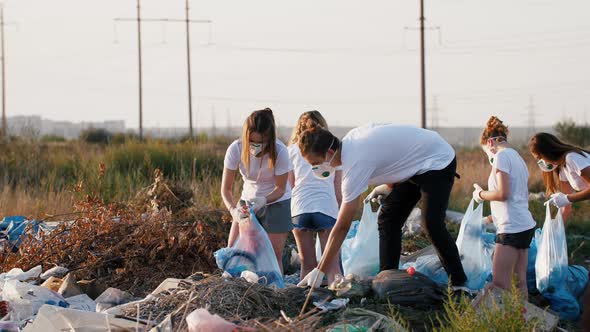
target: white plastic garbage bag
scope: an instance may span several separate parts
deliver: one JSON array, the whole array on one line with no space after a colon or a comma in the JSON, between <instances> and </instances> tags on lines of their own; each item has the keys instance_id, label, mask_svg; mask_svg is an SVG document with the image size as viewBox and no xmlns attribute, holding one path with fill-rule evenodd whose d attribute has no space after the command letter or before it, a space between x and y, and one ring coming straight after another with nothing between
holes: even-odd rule
<instances>
[{"instance_id":1,"label":"white plastic garbage bag","mask_svg":"<svg viewBox=\"0 0 590 332\"><path fill-rule=\"evenodd\" d=\"M458 237L456 242L461 258L464 271L468 278L466 286L471 289L476 290L482 289L485 285L487 279L492 271L492 258L485 249L485 244L483 236L485 228L482 222L483 216L483 204L479 204L475 209L474 206L476 201L472 200L469 205L462 221Z\"/></svg>"},{"instance_id":2,"label":"white plastic garbage bag","mask_svg":"<svg viewBox=\"0 0 590 332\"><path fill-rule=\"evenodd\" d=\"M237 327L236 325L228 322L219 316L210 314L206 309L201 308L195 310L186 317L186 321L188 326L188 332L208 332L212 331L221 332L233 332Z\"/></svg>"},{"instance_id":3,"label":"white plastic garbage bag","mask_svg":"<svg viewBox=\"0 0 590 332\"><path fill-rule=\"evenodd\" d=\"M130 294L115 288L108 288L95 300L96 304L96 312L103 312L111 308L125 303L130 302L131 298Z\"/></svg>"},{"instance_id":4,"label":"white plastic garbage bag","mask_svg":"<svg viewBox=\"0 0 590 332\"><path fill-rule=\"evenodd\" d=\"M9 272L0 274L0 279L9 280L13 280L24 281L36 278L40 275L42 271L42 267L39 265L27 271L26 272L19 268L12 268Z\"/></svg>"},{"instance_id":5,"label":"white plastic garbage bag","mask_svg":"<svg viewBox=\"0 0 590 332\"><path fill-rule=\"evenodd\" d=\"M28 324L23 330L23 332L49 332L72 331L96 332L111 331L136 331L138 324L132 321L124 319L120 319L113 316L108 316L105 314L68 309L52 306L44 305L39 311L39 313L32 324ZM140 330L145 326L139 325Z\"/></svg>"},{"instance_id":6,"label":"white plastic garbage bag","mask_svg":"<svg viewBox=\"0 0 590 332\"><path fill-rule=\"evenodd\" d=\"M346 275L354 275L360 278L366 278L377 275L379 272L379 238L377 220L379 210L373 213L370 201L364 204L363 212L356 236L351 240L350 247L342 248L350 251L342 254L343 261L342 262L344 273Z\"/></svg>"},{"instance_id":7,"label":"white plastic garbage bag","mask_svg":"<svg viewBox=\"0 0 590 332\"><path fill-rule=\"evenodd\" d=\"M65 276L69 271L67 268L59 266L55 266L41 274L40 277L41 279L46 280L50 278L51 277L61 278Z\"/></svg>"},{"instance_id":8,"label":"white plastic garbage bag","mask_svg":"<svg viewBox=\"0 0 590 332\"><path fill-rule=\"evenodd\" d=\"M256 273L249 271L243 271L240 276L240 277L245 279L246 280L251 283L258 283L259 279L258 275Z\"/></svg>"},{"instance_id":9,"label":"white plastic garbage bag","mask_svg":"<svg viewBox=\"0 0 590 332\"><path fill-rule=\"evenodd\" d=\"M540 241L537 242L538 248L537 256L535 265L536 281L538 290L542 293L551 288L558 288L565 285L568 269L568 265L567 246L565 232L561 212L557 213L556 219L551 218L550 204L546 204L546 216L541 235Z\"/></svg>"},{"instance_id":10,"label":"white plastic garbage bag","mask_svg":"<svg viewBox=\"0 0 590 332\"><path fill-rule=\"evenodd\" d=\"M270 240L266 232L262 227L252 210L249 218L245 218L239 221L239 237L231 248L223 248L215 252L214 254L218 267L226 272L233 277L239 277L243 271L249 271L254 272L260 277L259 282L282 288L286 287Z\"/></svg>"},{"instance_id":11,"label":"white plastic garbage bag","mask_svg":"<svg viewBox=\"0 0 590 332\"><path fill-rule=\"evenodd\" d=\"M10 280L6 282L2 294L3 300L8 301L15 314L19 320L24 320L31 317L24 317L30 314L31 315L36 315L40 308L46 304L67 308L69 305L65 299L60 295L44 287L33 285L15 280ZM22 308L21 312L15 312Z\"/></svg>"},{"instance_id":12,"label":"white plastic garbage bag","mask_svg":"<svg viewBox=\"0 0 590 332\"><path fill-rule=\"evenodd\" d=\"M70 306L68 307L71 309L93 312L96 310L96 302L90 298L87 294L82 294L75 296L66 298L66 300Z\"/></svg>"}]
</instances>

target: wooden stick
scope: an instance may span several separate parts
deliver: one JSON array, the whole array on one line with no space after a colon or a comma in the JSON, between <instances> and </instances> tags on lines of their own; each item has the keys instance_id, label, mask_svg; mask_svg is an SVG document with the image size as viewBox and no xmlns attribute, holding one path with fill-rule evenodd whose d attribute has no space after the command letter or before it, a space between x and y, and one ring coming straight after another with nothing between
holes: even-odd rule
<instances>
[{"instance_id":1,"label":"wooden stick","mask_svg":"<svg viewBox=\"0 0 590 332\"><path fill-rule=\"evenodd\" d=\"M313 281L312 286L307 296L299 316L301 317L305 311L306 308L309 303L319 276L319 273L317 273ZM318 265L318 272L322 272L319 269L320 266L324 266L323 265L325 259L325 255L322 255L320 263Z\"/></svg>"}]
</instances>

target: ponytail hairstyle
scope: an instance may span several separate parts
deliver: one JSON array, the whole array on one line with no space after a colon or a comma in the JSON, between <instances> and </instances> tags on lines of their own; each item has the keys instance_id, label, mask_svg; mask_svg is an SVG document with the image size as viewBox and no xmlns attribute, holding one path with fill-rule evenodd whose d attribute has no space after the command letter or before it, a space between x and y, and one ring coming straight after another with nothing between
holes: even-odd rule
<instances>
[{"instance_id":1,"label":"ponytail hairstyle","mask_svg":"<svg viewBox=\"0 0 590 332\"><path fill-rule=\"evenodd\" d=\"M255 111L248 116L243 125L242 136L242 144L241 159L246 169L249 169L250 163L250 150L249 152L250 136L253 133L259 133L269 141L262 141L267 144L262 152L264 154L269 153L269 158L268 165L269 169L273 169L275 166L277 158L276 133L276 129L275 122L272 110L269 107L264 109Z\"/></svg>"},{"instance_id":2,"label":"ponytail hairstyle","mask_svg":"<svg viewBox=\"0 0 590 332\"><path fill-rule=\"evenodd\" d=\"M529 145L530 152L536 157L546 161L563 163L567 154L573 152L583 155L586 153L590 155L589 151L562 141L552 134L542 132L534 135L531 139ZM560 191L559 186L559 173L562 167L558 165L552 172L543 172L543 178L546 188L547 194L551 194Z\"/></svg>"},{"instance_id":3,"label":"ponytail hairstyle","mask_svg":"<svg viewBox=\"0 0 590 332\"><path fill-rule=\"evenodd\" d=\"M481 145L486 145L489 138L494 138L500 142L506 142L508 137L509 130L507 126L503 124L501 120L495 116L491 116L487 122L486 127L481 135L480 142Z\"/></svg>"},{"instance_id":4,"label":"ponytail hairstyle","mask_svg":"<svg viewBox=\"0 0 590 332\"><path fill-rule=\"evenodd\" d=\"M311 155L318 155L323 156L331 149L335 151L341 148L341 141L326 129L320 128L313 128L305 131L299 136L298 145L303 157Z\"/></svg>"},{"instance_id":5,"label":"ponytail hairstyle","mask_svg":"<svg viewBox=\"0 0 590 332\"><path fill-rule=\"evenodd\" d=\"M297 123L292 133L289 143L290 145L297 144L301 136L304 131L312 129L321 128L328 130L328 126L326 121L319 111L315 110L312 111L304 112L299 118Z\"/></svg>"}]
</instances>

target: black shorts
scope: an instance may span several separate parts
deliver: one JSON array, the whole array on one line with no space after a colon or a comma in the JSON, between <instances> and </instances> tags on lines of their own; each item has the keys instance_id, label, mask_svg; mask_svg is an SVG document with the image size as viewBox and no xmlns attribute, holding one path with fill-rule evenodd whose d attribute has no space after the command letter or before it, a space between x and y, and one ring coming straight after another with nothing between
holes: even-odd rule
<instances>
[{"instance_id":1,"label":"black shorts","mask_svg":"<svg viewBox=\"0 0 590 332\"><path fill-rule=\"evenodd\" d=\"M517 249L528 249L529 247L535 232L535 227L530 229L522 232L509 234L508 233L498 234L496 236L496 243L504 245L511 246Z\"/></svg>"}]
</instances>

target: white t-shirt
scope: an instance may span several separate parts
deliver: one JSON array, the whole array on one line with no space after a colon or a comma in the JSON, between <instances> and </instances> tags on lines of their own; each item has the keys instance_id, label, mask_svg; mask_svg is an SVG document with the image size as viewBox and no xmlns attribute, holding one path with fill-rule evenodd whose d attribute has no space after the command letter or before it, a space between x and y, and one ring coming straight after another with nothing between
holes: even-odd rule
<instances>
[{"instance_id":1,"label":"white t-shirt","mask_svg":"<svg viewBox=\"0 0 590 332\"><path fill-rule=\"evenodd\" d=\"M562 167L559 174L560 180L569 182L573 189L577 191L582 191L587 189L590 185L581 176L581 171L590 166L590 156L587 154L581 155L576 152L571 152L566 155L565 167Z\"/></svg>"},{"instance_id":2,"label":"white t-shirt","mask_svg":"<svg viewBox=\"0 0 590 332\"><path fill-rule=\"evenodd\" d=\"M289 156L293 165L293 171L295 180L295 184L292 190L291 209L292 216L295 216L306 213L314 213L319 212L336 219L339 211L335 193L334 180L334 174L325 179L318 179L313 174L311 165L303 158L299 148L296 144L288 146Z\"/></svg>"},{"instance_id":3,"label":"white t-shirt","mask_svg":"<svg viewBox=\"0 0 590 332\"><path fill-rule=\"evenodd\" d=\"M352 130L342 139L342 166L343 170L342 191L342 202L350 202L367 190L369 185L391 184L404 182L414 176L433 170L441 170L448 166L456 156L452 147L436 132L415 127L390 124L370 124Z\"/></svg>"},{"instance_id":4,"label":"white t-shirt","mask_svg":"<svg viewBox=\"0 0 590 332\"><path fill-rule=\"evenodd\" d=\"M261 158L255 157L250 155L250 168L247 172L241 158L242 144L241 140L236 140L227 149L224 161L224 167L231 170L239 170L244 182L241 195L241 199L246 200L251 200L257 197L266 196L272 192L276 185L276 176L284 175L293 169L289 157L287 147L279 140L276 141L277 149L277 158L274 169L270 169L268 163L268 153ZM291 189L288 180L285 194L275 202L285 201L291 197Z\"/></svg>"},{"instance_id":5,"label":"white t-shirt","mask_svg":"<svg viewBox=\"0 0 590 332\"><path fill-rule=\"evenodd\" d=\"M488 181L488 187L490 191L498 190L498 186L496 178L496 171L498 170L508 174L510 183L510 194L507 201L490 201L491 211L498 234L506 233L511 234L522 232L533 228L536 224L529 210L528 201L528 181L529 173L525 162L520 156L517 151L511 148L506 148L496 153Z\"/></svg>"}]
</instances>

